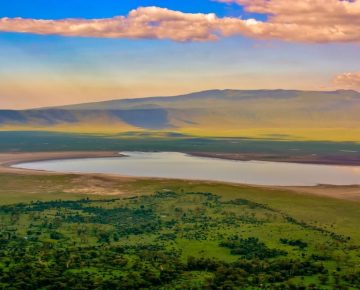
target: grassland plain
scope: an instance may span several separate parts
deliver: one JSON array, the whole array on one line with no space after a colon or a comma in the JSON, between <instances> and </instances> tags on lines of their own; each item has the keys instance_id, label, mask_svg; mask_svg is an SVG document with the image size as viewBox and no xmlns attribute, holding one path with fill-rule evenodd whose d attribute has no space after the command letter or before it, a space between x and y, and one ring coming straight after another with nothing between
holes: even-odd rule
<instances>
[{"instance_id":1,"label":"grassland plain","mask_svg":"<svg viewBox=\"0 0 360 290\"><path fill-rule=\"evenodd\" d=\"M250 160L286 161L308 163L345 164L360 165L360 143L354 142L302 141L287 140L285 135L283 140L279 140L277 135L271 139L254 139L235 137L231 138L209 137L200 137L193 135L186 135L170 132L130 132L119 134L78 134L46 132L0 132L0 152L38 152L61 151L162 151L181 152L197 154L209 154L216 157L219 153L224 158Z\"/></svg>"},{"instance_id":2,"label":"grassland plain","mask_svg":"<svg viewBox=\"0 0 360 290\"><path fill-rule=\"evenodd\" d=\"M40 175L2 173L0 177L1 257L0 269L1 277L0 284L2 288L24 289L251 289L359 289L360 241L360 219L359 202L302 194L284 190L206 182L152 179L142 179L70 174Z\"/></svg>"}]
</instances>

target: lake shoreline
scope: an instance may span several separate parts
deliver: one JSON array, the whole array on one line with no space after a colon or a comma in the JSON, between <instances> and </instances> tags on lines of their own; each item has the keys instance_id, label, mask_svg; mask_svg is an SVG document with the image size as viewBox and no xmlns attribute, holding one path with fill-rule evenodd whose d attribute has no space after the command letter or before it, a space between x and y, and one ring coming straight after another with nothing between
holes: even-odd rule
<instances>
[{"instance_id":1,"label":"lake shoreline","mask_svg":"<svg viewBox=\"0 0 360 290\"><path fill-rule=\"evenodd\" d=\"M352 158L346 158L343 156L331 156L309 155L288 156L284 156L276 154L247 153L223 153L193 152L188 152L187 154L197 157L202 157L220 159L226 160L241 161L265 161L270 162L293 163L302 164L325 165L354 166L360 166L360 154Z\"/></svg>"},{"instance_id":2,"label":"lake shoreline","mask_svg":"<svg viewBox=\"0 0 360 290\"><path fill-rule=\"evenodd\" d=\"M119 152L109 151L72 151L62 152L56 151L58 152L18 152L0 153L0 173L11 173L32 174L38 172L52 174L57 174L49 171L18 168L13 167L13 166L21 163L42 161L59 160L75 159L84 158L96 158L115 157L119 157L123 156Z\"/></svg>"},{"instance_id":3,"label":"lake shoreline","mask_svg":"<svg viewBox=\"0 0 360 290\"><path fill-rule=\"evenodd\" d=\"M230 153L208 152L190 152L178 151L181 153L196 157L200 157L238 161L264 161L269 162L292 163L302 164L325 165L354 166L360 166L360 155L348 157L344 156L310 155L294 155L294 156L274 154L256 153ZM43 161L86 158L121 157L120 151L51 151L49 152L0 152L0 172L17 170L18 171L23 169L11 167L14 165L21 163ZM29 169L25 169L24 170L29 171Z\"/></svg>"},{"instance_id":4,"label":"lake shoreline","mask_svg":"<svg viewBox=\"0 0 360 290\"><path fill-rule=\"evenodd\" d=\"M25 169L12 167L14 165L27 162L45 161L52 160L59 160L85 158L95 158L118 157L123 157L119 152L107 151L81 151L77 152L73 151L68 152L21 152L0 153L0 174L40 175L68 175L69 173L61 172L55 172L40 170ZM246 186L256 188L265 188L275 190L289 190L294 192L294 194L299 194L312 195L359 202L360 200L360 186L356 185L341 186L331 185L303 186L266 186L256 185L214 181L178 179L171 178L149 178L154 180L159 180L159 182L166 180L173 180L191 182L197 182L207 184L220 184L218 183L230 184L234 186ZM77 175L80 177L93 178L100 176L103 178L111 180L113 179L122 180L125 182L146 180L150 179L145 177L133 177L111 174L71 173ZM193 155L188 153L186 154Z\"/></svg>"}]
</instances>

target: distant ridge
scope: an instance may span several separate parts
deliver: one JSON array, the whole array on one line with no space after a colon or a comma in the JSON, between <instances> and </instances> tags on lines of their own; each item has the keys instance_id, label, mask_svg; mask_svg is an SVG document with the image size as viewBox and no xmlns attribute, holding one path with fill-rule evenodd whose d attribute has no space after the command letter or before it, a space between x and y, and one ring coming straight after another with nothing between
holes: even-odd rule
<instances>
[{"instance_id":1,"label":"distant ridge","mask_svg":"<svg viewBox=\"0 0 360 290\"><path fill-rule=\"evenodd\" d=\"M118 132L142 130L167 130L175 132L208 132L212 130L217 132L230 131L239 132L253 128L267 130L268 128L272 128L293 130L297 128L329 128L358 128L360 124L360 93L353 90L319 91L280 90L210 90L169 97L151 97L147 98L114 100L57 107L15 111L17 110L0 110L0 129L29 130L86 131L107 131ZM274 133L269 129L269 135Z\"/></svg>"},{"instance_id":2,"label":"distant ridge","mask_svg":"<svg viewBox=\"0 0 360 290\"><path fill-rule=\"evenodd\" d=\"M360 96L359 92L352 90L321 91L311 91L289 90L280 89L272 90L260 89L262 90L247 90L215 89L213 90L209 90L173 96L163 96L123 99L116 99L112 100L77 104L73 105L58 106L53 108L70 110L83 109L98 109L108 105L110 110L114 105L125 105L141 103L172 101L201 99L224 98L243 98L241 99L250 98L285 98L296 97L297 95L302 93L307 94L337 94L345 93Z\"/></svg>"},{"instance_id":3,"label":"distant ridge","mask_svg":"<svg viewBox=\"0 0 360 290\"><path fill-rule=\"evenodd\" d=\"M242 98L254 97L263 98L279 98L283 97L288 98L292 96L294 97L301 93L308 94L336 94L334 95L343 94L348 94L360 97L360 93L354 90L317 91L286 90L283 89L269 90L264 89L258 90L249 90L216 89L212 90L208 90L191 93L172 96L161 96L137 98L121 99L116 99L105 101L93 102L70 105L51 107L37 109L53 109L51 108L72 110L73 109L81 109L93 106L98 108L102 105L127 104L134 104L144 102L159 102L171 100L175 101L182 100L198 99L219 98L235 97Z\"/></svg>"}]
</instances>

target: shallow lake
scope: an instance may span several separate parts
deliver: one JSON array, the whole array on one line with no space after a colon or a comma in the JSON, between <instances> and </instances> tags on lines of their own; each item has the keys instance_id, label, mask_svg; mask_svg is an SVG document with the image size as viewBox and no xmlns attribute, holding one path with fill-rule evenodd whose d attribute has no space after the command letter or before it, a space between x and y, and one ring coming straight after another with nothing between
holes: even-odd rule
<instances>
[{"instance_id":1,"label":"shallow lake","mask_svg":"<svg viewBox=\"0 0 360 290\"><path fill-rule=\"evenodd\" d=\"M300 186L310 186L319 184L346 185L360 184L360 167L354 166L319 165L272 162L258 161L235 161L191 156L183 153L169 152L121 152L127 157L95 158L72 159L66 160L55 160L24 163L13 166L19 168L62 172L91 173L99 173L116 174L125 176L144 177L173 178L200 180L208 180L250 184L259 185Z\"/></svg>"}]
</instances>

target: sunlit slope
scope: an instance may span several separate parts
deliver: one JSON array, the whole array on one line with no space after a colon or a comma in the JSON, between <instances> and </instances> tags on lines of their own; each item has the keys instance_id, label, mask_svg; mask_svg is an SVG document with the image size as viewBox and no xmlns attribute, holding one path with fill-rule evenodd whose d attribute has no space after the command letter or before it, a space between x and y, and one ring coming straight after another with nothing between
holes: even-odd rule
<instances>
[{"instance_id":1,"label":"sunlit slope","mask_svg":"<svg viewBox=\"0 0 360 290\"><path fill-rule=\"evenodd\" d=\"M169 131L211 136L236 136L270 138L279 138L321 140L339 140L360 141L360 96L358 92L346 90L326 92L275 90L240 91L236 90L214 90L173 97L162 97L122 100L118 100L61 107L22 111L0 111L0 125L2 129L27 129L90 132L119 132L145 130Z\"/></svg>"}]
</instances>

